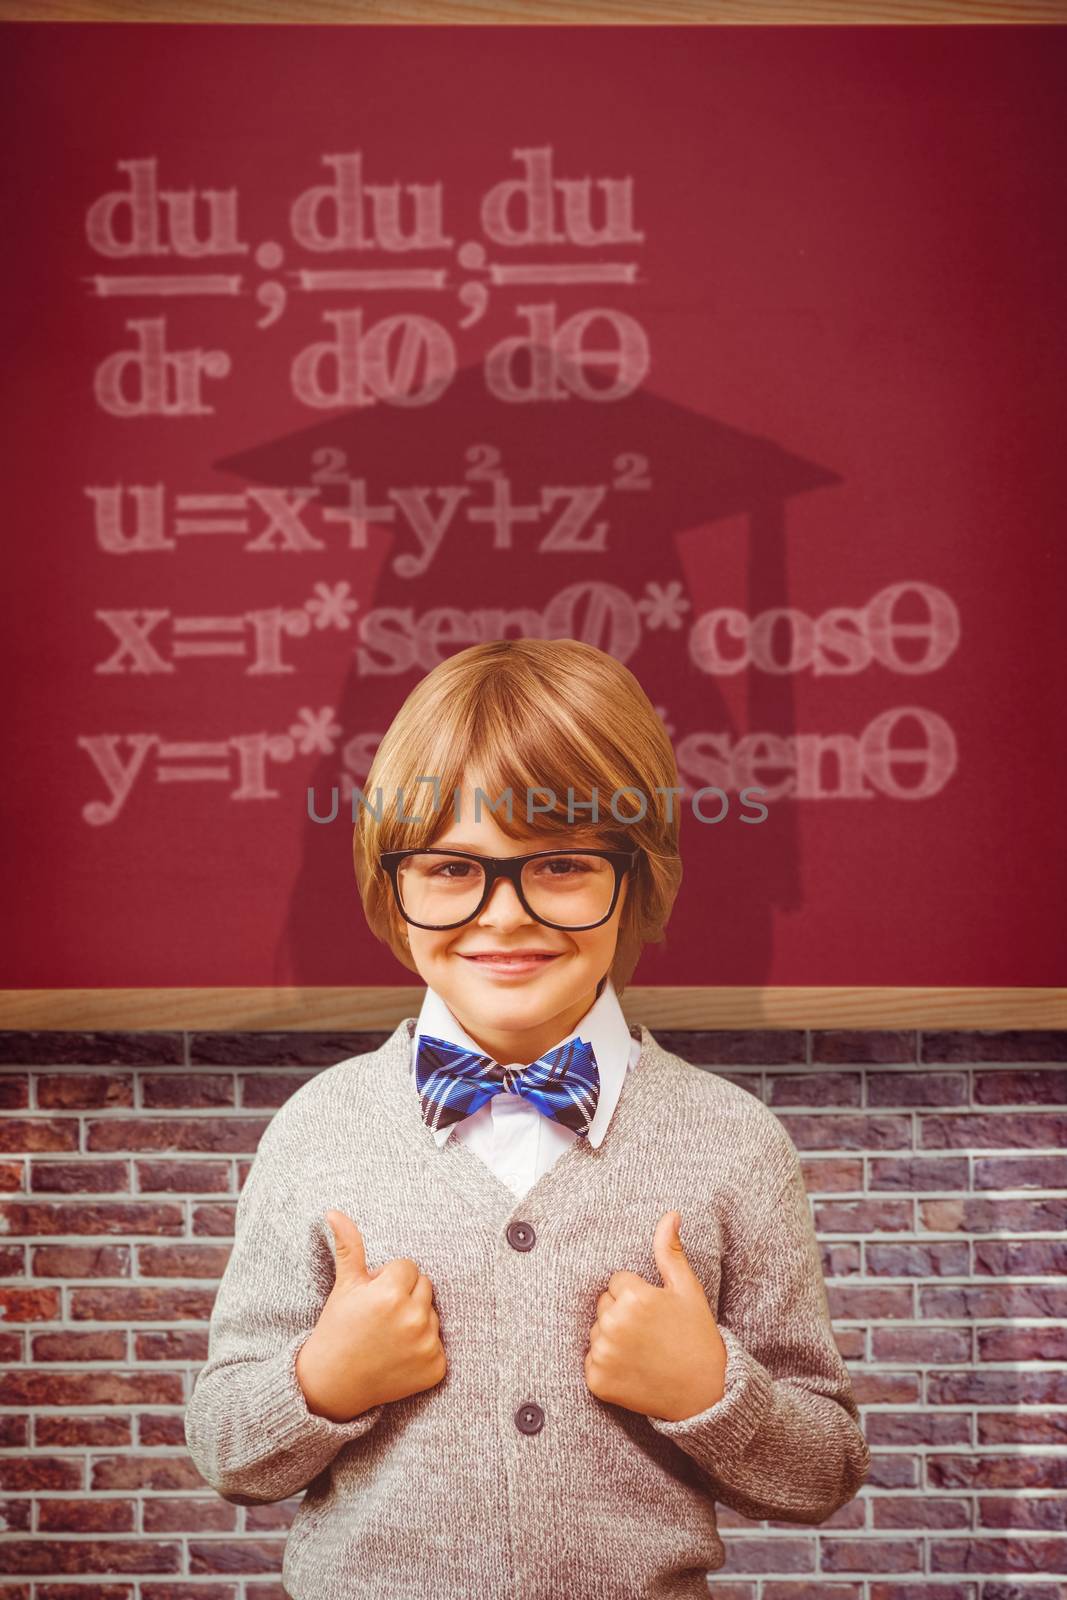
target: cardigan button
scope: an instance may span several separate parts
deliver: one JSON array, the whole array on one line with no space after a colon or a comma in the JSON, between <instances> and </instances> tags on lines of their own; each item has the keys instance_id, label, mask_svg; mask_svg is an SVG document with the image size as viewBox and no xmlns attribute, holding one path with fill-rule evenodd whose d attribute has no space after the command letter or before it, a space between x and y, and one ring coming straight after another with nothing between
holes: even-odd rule
<instances>
[{"instance_id":1,"label":"cardigan button","mask_svg":"<svg viewBox=\"0 0 1067 1600\"><path fill-rule=\"evenodd\" d=\"M544 1420L544 1414L541 1407L532 1401L521 1406L515 1413L515 1422L520 1431L529 1434L534 1434L542 1428Z\"/></svg>"},{"instance_id":2,"label":"cardigan button","mask_svg":"<svg viewBox=\"0 0 1067 1600\"><path fill-rule=\"evenodd\" d=\"M536 1236L535 1231L530 1223L519 1221L514 1221L507 1226L506 1235L508 1241L514 1249L525 1252L531 1249L535 1241Z\"/></svg>"}]
</instances>

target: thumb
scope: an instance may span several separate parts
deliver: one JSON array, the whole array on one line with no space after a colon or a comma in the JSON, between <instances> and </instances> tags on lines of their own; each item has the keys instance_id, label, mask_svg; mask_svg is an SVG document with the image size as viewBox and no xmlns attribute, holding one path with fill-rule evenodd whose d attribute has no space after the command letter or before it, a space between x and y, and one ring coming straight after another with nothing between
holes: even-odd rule
<instances>
[{"instance_id":1,"label":"thumb","mask_svg":"<svg viewBox=\"0 0 1067 1600\"><path fill-rule=\"evenodd\" d=\"M655 1231L653 1245L655 1258L663 1283L667 1288L684 1293L691 1292L694 1285L703 1293L699 1280L687 1260L680 1238L680 1213L671 1210L661 1217Z\"/></svg>"},{"instance_id":2,"label":"thumb","mask_svg":"<svg viewBox=\"0 0 1067 1600\"><path fill-rule=\"evenodd\" d=\"M358 1283L369 1281L375 1274L367 1270L363 1240L357 1225L345 1214L335 1209L326 1213L326 1219L333 1233L335 1246L335 1274L337 1283Z\"/></svg>"}]
</instances>

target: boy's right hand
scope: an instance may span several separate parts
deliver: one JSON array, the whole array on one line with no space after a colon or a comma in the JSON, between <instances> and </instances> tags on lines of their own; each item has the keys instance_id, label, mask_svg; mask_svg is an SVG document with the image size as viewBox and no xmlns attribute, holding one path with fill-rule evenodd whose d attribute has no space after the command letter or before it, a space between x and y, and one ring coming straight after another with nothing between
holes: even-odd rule
<instances>
[{"instance_id":1,"label":"boy's right hand","mask_svg":"<svg viewBox=\"0 0 1067 1600\"><path fill-rule=\"evenodd\" d=\"M343 1213L335 1210L325 1213L335 1241L335 1283L315 1327L297 1355L296 1374L309 1410L337 1422L345 1422L382 1402L400 1399L433 1387L444 1377L447 1367L430 1280L410 1258L398 1258L372 1270L367 1268L362 1237L356 1224Z\"/></svg>"}]
</instances>

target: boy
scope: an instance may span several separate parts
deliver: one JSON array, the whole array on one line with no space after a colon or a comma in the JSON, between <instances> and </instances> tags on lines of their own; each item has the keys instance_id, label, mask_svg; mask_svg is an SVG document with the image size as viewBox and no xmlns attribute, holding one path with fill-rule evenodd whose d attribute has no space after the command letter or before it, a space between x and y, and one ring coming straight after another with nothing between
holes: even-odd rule
<instances>
[{"instance_id":1,"label":"boy","mask_svg":"<svg viewBox=\"0 0 1067 1600\"><path fill-rule=\"evenodd\" d=\"M419 1018L406 1018L380 1048L325 1070L290 1098L265 1132L238 1204L235 1243L213 1310L209 1354L186 1411L187 1444L201 1473L229 1501L277 1502L306 1488L286 1549L282 1580L293 1600L535 1600L707 1596L706 1573L725 1561L713 1504L719 1499L749 1518L819 1524L857 1493L870 1463L847 1373L833 1338L811 1213L796 1151L776 1117L748 1092L665 1051L645 1028L628 1030L618 1000L645 943L661 940L680 881L676 763L664 727L630 672L610 656L576 641L520 639L480 644L448 658L414 688L376 752L354 836L355 871L369 925L428 986Z\"/></svg>"}]
</instances>

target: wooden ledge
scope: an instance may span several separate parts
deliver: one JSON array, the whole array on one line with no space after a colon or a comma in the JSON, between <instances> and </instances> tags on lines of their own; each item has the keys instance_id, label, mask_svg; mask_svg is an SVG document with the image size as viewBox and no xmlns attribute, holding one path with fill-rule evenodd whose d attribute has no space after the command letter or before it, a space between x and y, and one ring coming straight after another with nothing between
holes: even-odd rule
<instances>
[{"instance_id":1,"label":"wooden ledge","mask_svg":"<svg viewBox=\"0 0 1067 1600\"><path fill-rule=\"evenodd\" d=\"M862 1028L1013 1029L1053 1029L1067 1026L1067 988L681 987L633 987L627 989L621 999L628 1022L643 1022L652 1029ZM0 991L0 1030L128 1031L167 1030L358 1032L391 1029L405 1016L418 1014L424 990L420 985L361 988L203 988L45 989Z\"/></svg>"}]
</instances>

